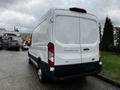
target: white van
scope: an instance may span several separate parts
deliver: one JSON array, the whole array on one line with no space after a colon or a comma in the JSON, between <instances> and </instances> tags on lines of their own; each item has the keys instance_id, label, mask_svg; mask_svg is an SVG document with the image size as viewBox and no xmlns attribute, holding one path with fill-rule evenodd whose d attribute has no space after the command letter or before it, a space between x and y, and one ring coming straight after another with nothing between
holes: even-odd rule
<instances>
[{"instance_id":1,"label":"white van","mask_svg":"<svg viewBox=\"0 0 120 90\"><path fill-rule=\"evenodd\" d=\"M82 76L95 74L99 73L101 69L101 65L99 49L100 38L99 35L99 26L97 18L93 15L86 12L86 10L78 8L71 8L69 9L52 9L47 12L41 19L39 24L34 30L32 36L32 43L30 48L29 49L28 53L29 59L29 63L34 63L38 68L38 74L40 81L45 81L47 77L48 78L55 80L61 80Z\"/></svg>"}]
</instances>

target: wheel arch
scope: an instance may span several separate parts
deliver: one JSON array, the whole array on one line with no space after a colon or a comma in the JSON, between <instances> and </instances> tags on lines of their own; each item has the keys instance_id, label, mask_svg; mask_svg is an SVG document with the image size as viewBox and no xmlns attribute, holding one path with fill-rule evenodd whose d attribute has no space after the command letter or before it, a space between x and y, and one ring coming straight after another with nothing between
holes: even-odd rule
<instances>
[{"instance_id":1,"label":"wheel arch","mask_svg":"<svg viewBox=\"0 0 120 90\"><path fill-rule=\"evenodd\" d=\"M43 61L42 60L39 56L38 58L38 62L39 64Z\"/></svg>"}]
</instances>

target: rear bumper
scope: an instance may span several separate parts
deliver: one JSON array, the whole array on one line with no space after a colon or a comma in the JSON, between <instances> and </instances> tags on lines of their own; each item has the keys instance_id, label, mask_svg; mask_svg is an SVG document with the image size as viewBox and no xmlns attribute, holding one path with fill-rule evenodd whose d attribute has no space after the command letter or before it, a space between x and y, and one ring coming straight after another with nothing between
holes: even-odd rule
<instances>
[{"instance_id":1,"label":"rear bumper","mask_svg":"<svg viewBox=\"0 0 120 90\"><path fill-rule=\"evenodd\" d=\"M42 67L43 65L43 69L44 71L42 72L45 72L46 76L53 80L62 80L66 79L75 78L82 76L93 75L99 73L101 70L101 64L100 66L99 61L95 62L93 62L80 64L68 65L64 65L52 67L55 69L52 71L50 71L50 67L46 64L45 66L43 63ZM45 68L46 67L48 68Z\"/></svg>"}]
</instances>

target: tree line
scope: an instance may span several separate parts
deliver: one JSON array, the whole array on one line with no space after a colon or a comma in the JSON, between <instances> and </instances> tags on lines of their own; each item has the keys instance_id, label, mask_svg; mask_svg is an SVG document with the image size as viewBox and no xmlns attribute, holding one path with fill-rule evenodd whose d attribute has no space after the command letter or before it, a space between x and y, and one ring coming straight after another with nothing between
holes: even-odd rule
<instances>
[{"instance_id":1,"label":"tree line","mask_svg":"<svg viewBox=\"0 0 120 90\"><path fill-rule=\"evenodd\" d=\"M103 50L107 51L120 52L120 27L115 27L117 28L114 27L110 18L108 17L106 17L106 20L104 25L103 34L99 36L101 36L101 38L100 49Z\"/></svg>"}]
</instances>

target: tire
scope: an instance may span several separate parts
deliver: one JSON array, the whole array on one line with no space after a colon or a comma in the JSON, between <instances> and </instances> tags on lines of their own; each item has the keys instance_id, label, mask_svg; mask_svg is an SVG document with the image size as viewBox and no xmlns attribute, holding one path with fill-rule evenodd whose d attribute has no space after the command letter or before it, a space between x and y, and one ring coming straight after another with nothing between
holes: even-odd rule
<instances>
[{"instance_id":1,"label":"tire","mask_svg":"<svg viewBox=\"0 0 120 90\"><path fill-rule=\"evenodd\" d=\"M47 78L40 67L39 67L37 72L39 80L41 83L45 83L47 80Z\"/></svg>"},{"instance_id":2,"label":"tire","mask_svg":"<svg viewBox=\"0 0 120 90\"><path fill-rule=\"evenodd\" d=\"M17 51L20 51L20 48L17 48Z\"/></svg>"},{"instance_id":3,"label":"tire","mask_svg":"<svg viewBox=\"0 0 120 90\"><path fill-rule=\"evenodd\" d=\"M0 47L0 51L2 48L3 47Z\"/></svg>"},{"instance_id":4,"label":"tire","mask_svg":"<svg viewBox=\"0 0 120 90\"><path fill-rule=\"evenodd\" d=\"M28 63L31 64L33 64L30 58L29 59Z\"/></svg>"}]
</instances>

